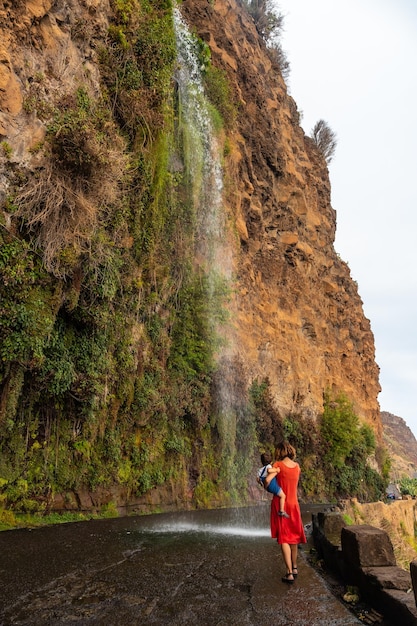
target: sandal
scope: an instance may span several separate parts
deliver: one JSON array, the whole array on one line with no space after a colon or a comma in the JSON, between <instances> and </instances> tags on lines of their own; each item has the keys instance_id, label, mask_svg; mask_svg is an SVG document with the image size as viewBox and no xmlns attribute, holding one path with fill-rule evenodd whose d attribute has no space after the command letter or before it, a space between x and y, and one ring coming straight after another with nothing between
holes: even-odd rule
<instances>
[{"instance_id":1,"label":"sandal","mask_svg":"<svg viewBox=\"0 0 417 626\"><path fill-rule=\"evenodd\" d=\"M296 567L294 567L292 571L293 576L295 579L298 575L298 568Z\"/></svg>"},{"instance_id":2,"label":"sandal","mask_svg":"<svg viewBox=\"0 0 417 626\"><path fill-rule=\"evenodd\" d=\"M294 577L292 573L293 572L289 572L283 577L282 578L282 582L293 584L295 581Z\"/></svg>"}]
</instances>

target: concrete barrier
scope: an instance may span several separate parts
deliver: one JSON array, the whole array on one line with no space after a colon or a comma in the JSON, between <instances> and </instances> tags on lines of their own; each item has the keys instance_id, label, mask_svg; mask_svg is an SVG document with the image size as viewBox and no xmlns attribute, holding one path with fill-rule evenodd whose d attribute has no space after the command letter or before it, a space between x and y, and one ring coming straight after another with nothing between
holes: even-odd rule
<instances>
[{"instance_id":1,"label":"concrete barrier","mask_svg":"<svg viewBox=\"0 0 417 626\"><path fill-rule=\"evenodd\" d=\"M313 539L319 556L330 570L347 584L357 587L364 600L382 614L402 626L417 626L417 559L410 564L410 573L397 566L392 543L388 535L384 530L368 525L359 525L347 526L339 512L329 512L313 515Z\"/></svg>"}]
</instances>

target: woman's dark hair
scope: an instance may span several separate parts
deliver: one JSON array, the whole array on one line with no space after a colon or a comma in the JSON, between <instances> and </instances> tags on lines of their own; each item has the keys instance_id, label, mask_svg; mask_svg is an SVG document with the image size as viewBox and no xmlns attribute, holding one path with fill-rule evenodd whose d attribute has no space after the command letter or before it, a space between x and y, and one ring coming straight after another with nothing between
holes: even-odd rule
<instances>
[{"instance_id":1,"label":"woman's dark hair","mask_svg":"<svg viewBox=\"0 0 417 626\"><path fill-rule=\"evenodd\" d=\"M296 456L296 451L294 447L287 441L283 441L276 446L275 453L275 460L281 460L286 457L291 458L289 459L294 460Z\"/></svg>"}]
</instances>

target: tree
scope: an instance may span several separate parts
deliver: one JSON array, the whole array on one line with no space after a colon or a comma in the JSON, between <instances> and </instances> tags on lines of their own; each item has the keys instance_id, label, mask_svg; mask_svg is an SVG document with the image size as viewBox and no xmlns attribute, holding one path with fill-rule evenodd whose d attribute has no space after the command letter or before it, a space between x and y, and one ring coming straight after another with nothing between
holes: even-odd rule
<instances>
[{"instance_id":1,"label":"tree","mask_svg":"<svg viewBox=\"0 0 417 626\"><path fill-rule=\"evenodd\" d=\"M253 19L258 32L265 42L267 46L267 51L272 62L277 64L284 80L288 79L290 71L290 66L280 41L280 37L283 29L284 17L274 2L274 0L242 0L242 2Z\"/></svg>"},{"instance_id":2,"label":"tree","mask_svg":"<svg viewBox=\"0 0 417 626\"><path fill-rule=\"evenodd\" d=\"M406 495L410 495L416 498L417 494L417 479L405 476L400 480L399 484L401 492L401 494Z\"/></svg>"},{"instance_id":3,"label":"tree","mask_svg":"<svg viewBox=\"0 0 417 626\"><path fill-rule=\"evenodd\" d=\"M311 137L328 164L330 163L334 155L337 144L337 135L324 120L320 119L315 125L311 132Z\"/></svg>"},{"instance_id":4,"label":"tree","mask_svg":"<svg viewBox=\"0 0 417 626\"><path fill-rule=\"evenodd\" d=\"M331 399L330 394L325 394L324 410L321 422L321 435L325 450L324 455L324 459L328 467L335 468L344 466L347 458L360 441L359 424L359 420L353 409L352 404L345 395L341 393L335 399Z\"/></svg>"},{"instance_id":5,"label":"tree","mask_svg":"<svg viewBox=\"0 0 417 626\"><path fill-rule=\"evenodd\" d=\"M243 0L246 6L255 23L257 29L262 38L267 42L279 36L283 26L283 22L284 18L282 14L278 12L277 8L274 4L273 0Z\"/></svg>"}]
</instances>

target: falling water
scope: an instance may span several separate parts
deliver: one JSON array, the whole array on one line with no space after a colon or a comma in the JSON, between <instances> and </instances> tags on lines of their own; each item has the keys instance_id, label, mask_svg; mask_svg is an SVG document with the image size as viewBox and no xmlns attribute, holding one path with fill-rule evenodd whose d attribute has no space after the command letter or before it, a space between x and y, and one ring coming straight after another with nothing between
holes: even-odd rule
<instances>
[{"instance_id":1,"label":"falling water","mask_svg":"<svg viewBox=\"0 0 417 626\"><path fill-rule=\"evenodd\" d=\"M222 204L223 182L219 143L216 137L211 119L209 103L204 92L202 73L199 64L197 44L184 21L178 8L174 8L174 22L178 55L178 65L176 75L181 114L185 122L186 130L184 151L185 169L192 192L192 203L196 218L197 239L196 244L197 259L211 276L217 275L225 279L230 280L232 262L230 248L225 240L225 217Z\"/></svg>"},{"instance_id":2,"label":"falling water","mask_svg":"<svg viewBox=\"0 0 417 626\"><path fill-rule=\"evenodd\" d=\"M223 181L221 161L221 147L215 133L210 113L210 105L205 95L196 38L192 36L178 8L174 8L174 24L176 35L178 68L176 74L178 89L179 111L184 123L183 156L187 184L191 190L191 200L195 217L196 229L196 261L206 274L208 281L208 299L212 297L219 284L227 285L228 289L232 292L232 249L223 200ZM215 332L223 339L221 351L217 359L218 374L216 384L217 425L222 439L224 472L230 484L234 482L231 477L236 473L236 446L237 422L242 405L242 394L236 392L235 374L234 369L237 352L235 346L233 326L223 324L221 328L217 327Z\"/></svg>"}]
</instances>

